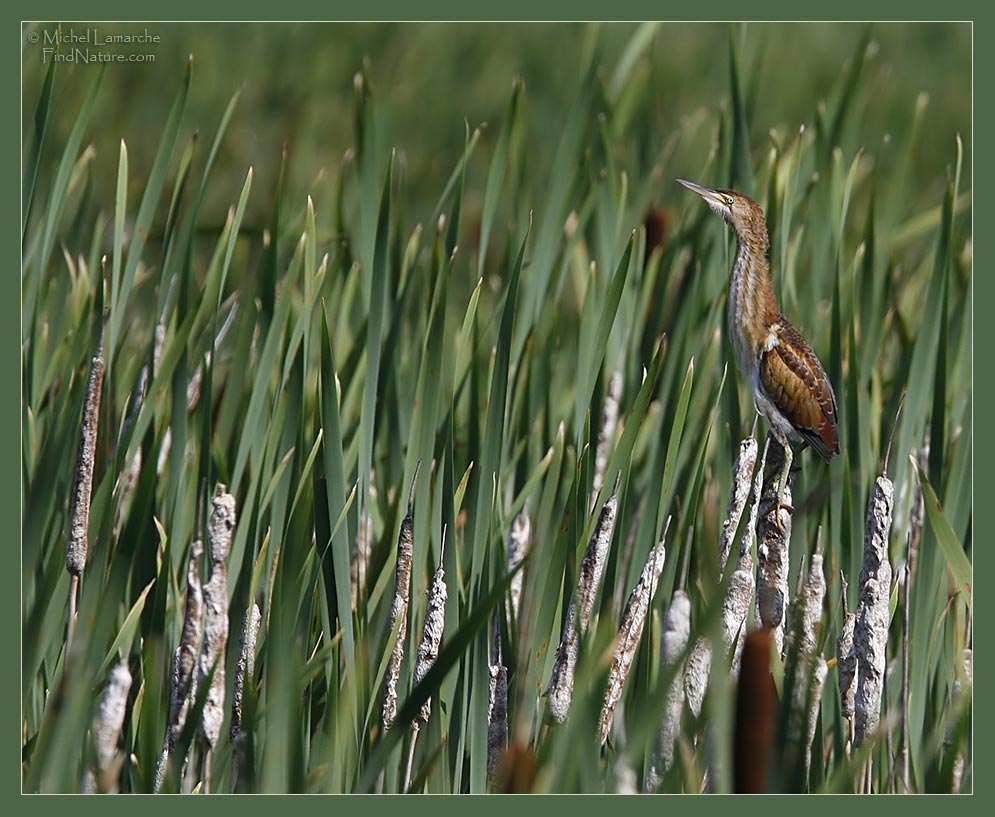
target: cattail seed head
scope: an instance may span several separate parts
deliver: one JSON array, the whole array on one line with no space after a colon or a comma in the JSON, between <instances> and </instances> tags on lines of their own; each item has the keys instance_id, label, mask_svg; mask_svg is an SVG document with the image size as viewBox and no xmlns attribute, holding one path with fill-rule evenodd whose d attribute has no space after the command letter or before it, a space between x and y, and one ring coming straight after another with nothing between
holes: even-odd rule
<instances>
[{"instance_id":1,"label":"cattail seed head","mask_svg":"<svg viewBox=\"0 0 995 817\"><path fill-rule=\"evenodd\" d=\"M722 606L722 626L723 642L727 650L731 650L733 655L732 664L733 672L737 672L745 633L746 621L755 588L752 557L748 552L740 556L736 569L730 578Z\"/></svg>"},{"instance_id":2,"label":"cattail seed head","mask_svg":"<svg viewBox=\"0 0 995 817\"><path fill-rule=\"evenodd\" d=\"M854 633L856 621L856 615L848 610L846 604L847 583L845 577L842 577L842 593L844 612L843 621L840 633L837 639L837 669L841 700L841 710L844 718L853 718L855 710L856 678L857 659L854 650Z\"/></svg>"},{"instance_id":3,"label":"cattail seed head","mask_svg":"<svg viewBox=\"0 0 995 817\"><path fill-rule=\"evenodd\" d=\"M77 450L77 454L69 512L69 533L66 557L66 570L73 576L81 576L87 559L89 516L101 394L105 365L102 343L92 360L85 396Z\"/></svg>"},{"instance_id":4,"label":"cattail seed head","mask_svg":"<svg viewBox=\"0 0 995 817\"><path fill-rule=\"evenodd\" d=\"M197 662L201 644L203 617L203 593L201 584L199 563L203 552L201 539L195 539L191 544L187 574L187 587L180 643L176 648L173 655L169 713L161 752L155 769L153 791L159 792L164 781L169 755L184 727L189 707L196 695L197 679Z\"/></svg>"},{"instance_id":5,"label":"cattail seed head","mask_svg":"<svg viewBox=\"0 0 995 817\"><path fill-rule=\"evenodd\" d=\"M605 562L611 542L617 507L617 498L614 492L604 505L580 564L577 585L569 606L555 662L547 690L547 701L549 713L555 722L564 723L569 713L580 641L590 621Z\"/></svg>"},{"instance_id":6,"label":"cattail seed head","mask_svg":"<svg viewBox=\"0 0 995 817\"><path fill-rule=\"evenodd\" d=\"M864 549L857 617L854 632L854 648L857 660L857 681L855 701L855 741L858 745L877 728L879 722L886 661L888 631L890 619L889 598L891 579L891 567L888 558L888 541L891 529L894 494L894 484L885 476L879 476L875 481L868 510L865 528Z\"/></svg>"},{"instance_id":7,"label":"cattail seed head","mask_svg":"<svg viewBox=\"0 0 995 817\"><path fill-rule=\"evenodd\" d=\"M668 517L663 538L649 553L640 577L630 595L623 612L618 633L605 696L599 720L599 738L602 745L606 742L617 705L621 697L625 681L633 663L648 612L664 566L666 532L670 521Z\"/></svg>"},{"instance_id":8,"label":"cattail seed head","mask_svg":"<svg viewBox=\"0 0 995 817\"><path fill-rule=\"evenodd\" d=\"M808 702L805 742L804 747L805 762L804 767L806 780L808 778L811 766L812 746L815 734L819 712L821 707L822 695L828 672L827 662L820 656L816 656L813 661L811 687L811 695Z\"/></svg>"},{"instance_id":9,"label":"cattail seed head","mask_svg":"<svg viewBox=\"0 0 995 817\"><path fill-rule=\"evenodd\" d=\"M398 539L395 572L395 589L389 619L389 631L393 632L397 627L397 636L392 648L384 683L384 697L382 709L382 723L385 732L391 728L395 720L401 669L406 637L413 551L413 498L418 469L416 468L409 497L408 511L401 523Z\"/></svg>"},{"instance_id":10,"label":"cattail seed head","mask_svg":"<svg viewBox=\"0 0 995 817\"><path fill-rule=\"evenodd\" d=\"M663 773L673 765L675 739L680 729L681 715L685 698L682 675L679 669L668 689L663 719L655 742L647 775L645 788L648 792L656 790L662 781ZM675 668L686 650L690 634L690 600L683 590L675 590L664 615L661 640L661 675Z\"/></svg>"},{"instance_id":11,"label":"cattail seed head","mask_svg":"<svg viewBox=\"0 0 995 817\"><path fill-rule=\"evenodd\" d=\"M828 666L822 656L816 654L826 588L823 572L823 556L818 550L812 557L806 577L797 593L792 618L792 625L787 644L795 650L795 658L792 691L792 704L788 720L788 738L792 755L800 751L803 758L806 779L811 760L811 746Z\"/></svg>"},{"instance_id":12,"label":"cattail seed head","mask_svg":"<svg viewBox=\"0 0 995 817\"><path fill-rule=\"evenodd\" d=\"M489 666L488 725L488 760L487 769L489 778L493 778L497 760L508 745L508 715L507 708L508 694L507 669L501 663Z\"/></svg>"},{"instance_id":13,"label":"cattail seed head","mask_svg":"<svg viewBox=\"0 0 995 817\"><path fill-rule=\"evenodd\" d=\"M198 666L198 683L210 682L201 719L201 734L213 750L219 737L224 715L225 677L225 654L228 636L228 605L226 560L230 550L232 530L235 524L235 498L226 492L224 484L217 484L212 500L213 510L208 523L208 531L211 561L209 578L203 588L205 613L204 620L204 636Z\"/></svg>"},{"instance_id":14,"label":"cattail seed head","mask_svg":"<svg viewBox=\"0 0 995 817\"><path fill-rule=\"evenodd\" d=\"M711 646L705 637L699 637L692 648L686 663L684 673L684 689L690 710L697 717L701 712L711 670L712 654Z\"/></svg>"},{"instance_id":15,"label":"cattail seed head","mask_svg":"<svg viewBox=\"0 0 995 817\"><path fill-rule=\"evenodd\" d=\"M756 585L758 617L763 627L772 631L778 651L783 654L784 627L788 595L788 575L790 563L789 551L792 523L791 515L785 506L790 506L792 501L790 484L792 479L789 473L780 502L778 496L781 472L784 464L785 450L773 437L768 437L770 457L761 496L760 516L757 525L757 550L758 560Z\"/></svg>"},{"instance_id":16,"label":"cattail seed head","mask_svg":"<svg viewBox=\"0 0 995 817\"><path fill-rule=\"evenodd\" d=\"M227 559L230 551L232 534L236 520L236 509L234 497L226 492L226 486L219 483L216 487L211 501L213 509L208 524L208 538L210 545L210 556L212 565L223 562Z\"/></svg>"},{"instance_id":17,"label":"cattail seed head","mask_svg":"<svg viewBox=\"0 0 995 817\"><path fill-rule=\"evenodd\" d=\"M604 483L611 443L614 437L618 421L621 395L623 383L623 377L621 369L615 369L609 379L604 401L602 424L599 434L595 455L595 466L592 485L592 508Z\"/></svg>"},{"instance_id":18,"label":"cattail seed head","mask_svg":"<svg viewBox=\"0 0 995 817\"><path fill-rule=\"evenodd\" d=\"M417 652L414 674L414 685L420 684L438 658L445 625L445 607L447 599L447 589L442 557L433 578L429 592L421 639ZM422 706L417 719L419 723L424 724L428 722L431 712L431 701L429 697Z\"/></svg>"},{"instance_id":19,"label":"cattail seed head","mask_svg":"<svg viewBox=\"0 0 995 817\"><path fill-rule=\"evenodd\" d=\"M719 570L720 574L724 571L734 537L749 496L754 468L758 452L758 443L752 435L740 442L739 452L733 468L733 479L726 514L719 540ZM752 528L746 532L752 534Z\"/></svg>"},{"instance_id":20,"label":"cattail seed head","mask_svg":"<svg viewBox=\"0 0 995 817\"><path fill-rule=\"evenodd\" d=\"M122 661L111 671L97 710L92 726L92 732L97 764L96 775L91 771L86 772L81 788L85 793L92 793L98 790L98 775L100 791L116 791L116 775L114 769L121 732L127 710L127 699L133 680L126 663Z\"/></svg>"},{"instance_id":21,"label":"cattail seed head","mask_svg":"<svg viewBox=\"0 0 995 817\"><path fill-rule=\"evenodd\" d=\"M507 546L507 564L509 572L513 571L522 561L525 557L531 544L531 520L529 515L523 511L516 516L512 524L511 532ZM510 604L514 619L518 620L521 593L524 573L520 571L512 577L510 589Z\"/></svg>"},{"instance_id":22,"label":"cattail seed head","mask_svg":"<svg viewBox=\"0 0 995 817\"><path fill-rule=\"evenodd\" d=\"M239 644L239 655L233 691L230 733L230 738L233 743L237 740L241 730L244 691L247 683L251 685L254 669L255 647L261 621L261 612L258 604L254 603L245 613Z\"/></svg>"},{"instance_id":23,"label":"cattail seed head","mask_svg":"<svg viewBox=\"0 0 995 817\"><path fill-rule=\"evenodd\" d=\"M807 577L800 596L797 598L798 612L796 628L792 634L791 643L796 644L801 656L810 657L815 654L822 617L824 600L826 592L826 584L823 572L823 557L821 553L815 553L812 557Z\"/></svg>"}]
</instances>

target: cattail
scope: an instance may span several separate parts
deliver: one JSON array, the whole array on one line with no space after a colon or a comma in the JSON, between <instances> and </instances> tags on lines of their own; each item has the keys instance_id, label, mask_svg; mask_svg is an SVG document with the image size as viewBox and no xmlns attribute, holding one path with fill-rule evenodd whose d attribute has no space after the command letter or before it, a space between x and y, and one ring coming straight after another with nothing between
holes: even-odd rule
<instances>
[{"instance_id":1,"label":"cattail","mask_svg":"<svg viewBox=\"0 0 995 817\"><path fill-rule=\"evenodd\" d=\"M488 722L488 759L487 770L489 779L493 779L494 773L498 759L507 746L508 742L508 722L507 701L508 697L507 670L500 660L489 667Z\"/></svg>"},{"instance_id":2,"label":"cattail","mask_svg":"<svg viewBox=\"0 0 995 817\"><path fill-rule=\"evenodd\" d=\"M220 483L216 486L212 499L213 510L208 522L208 535L210 562L209 577L203 588L205 613L204 636L198 664L198 685L210 681L201 720L201 733L211 749L216 746L223 720L225 685L225 653L228 635L228 606L226 561L230 551L232 533L236 520L235 498L226 492L226 486Z\"/></svg>"},{"instance_id":3,"label":"cattail","mask_svg":"<svg viewBox=\"0 0 995 817\"><path fill-rule=\"evenodd\" d=\"M158 371L165 338L165 317L161 316L154 330L153 343L153 357L151 368L148 363L142 366L134 388L130 397L128 410L119 437L119 442L124 440L137 418L147 396L149 382ZM125 515L124 509L133 494L142 465L142 451L139 446L122 479L121 496L115 532L119 532Z\"/></svg>"},{"instance_id":4,"label":"cattail","mask_svg":"<svg viewBox=\"0 0 995 817\"><path fill-rule=\"evenodd\" d=\"M438 568L433 577L429 592L421 639L418 647L414 675L414 682L417 686L426 676L438 657L445 625L445 609L447 598L447 587L445 582L444 559L445 538L446 532L444 528L442 548ZM421 725L428 722L431 712L431 698L423 703L414 725L416 729Z\"/></svg>"},{"instance_id":5,"label":"cattail","mask_svg":"<svg viewBox=\"0 0 995 817\"><path fill-rule=\"evenodd\" d=\"M69 532L66 555L66 569L70 575L69 606L66 645L66 662L67 666L74 628L79 578L84 570L87 557L89 517L98 428L99 410L105 365L101 340L92 361L84 401L69 512Z\"/></svg>"},{"instance_id":6,"label":"cattail","mask_svg":"<svg viewBox=\"0 0 995 817\"><path fill-rule=\"evenodd\" d=\"M891 576L888 549L888 541L891 527L894 495L894 486L890 479L883 475L875 480L866 519L863 560L860 578L860 591L854 635L854 645L857 661L857 684L855 700L855 744L860 745L877 727L879 722L890 616L889 599Z\"/></svg>"},{"instance_id":7,"label":"cattail","mask_svg":"<svg viewBox=\"0 0 995 817\"><path fill-rule=\"evenodd\" d=\"M242 725L244 692L247 684L251 686L254 672L255 647L261 621L261 612L258 604L253 603L244 615L239 644L239 654L233 690L229 737L232 745L232 755L230 771L230 791L234 793L238 775L238 771L243 749Z\"/></svg>"},{"instance_id":8,"label":"cattail","mask_svg":"<svg viewBox=\"0 0 995 817\"><path fill-rule=\"evenodd\" d=\"M804 751L804 765L805 779L808 779L811 767L812 745L814 739L818 717L821 706L822 694L828 673L828 666L823 656L816 656L812 664L811 695L808 702Z\"/></svg>"},{"instance_id":9,"label":"cattail","mask_svg":"<svg viewBox=\"0 0 995 817\"><path fill-rule=\"evenodd\" d=\"M618 757L615 762L613 771L614 783L614 794L623 795L634 795L639 793L637 786L637 777L635 772L624 754Z\"/></svg>"},{"instance_id":10,"label":"cattail","mask_svg":"<svg viewBox=\"0 0 995 817\"><path fill-rule=\"evenodd\" d=\"M614 437L619 415L619 408L623 382L623 376L620 369L615 369L609 379L608 386L604 401L602 425L599 433L595 456L595 466L592 485L591 510L593 511L599 493L604 483L611 443Z\"/></svg>"},{"instance_id":11,"label":"cattail","mask_svg":"<svg viewBox=\"0 0 995 817\"><path fill-rule=\"evenodd\" d=\"M690 710L696 717L700 714L708 684L711 667L712 656L711 647L707 639L703 637L699 637L692 648L687 660L684 672L684 689Z\"/></svg>"},{"instance_id":12,"label":"cattail","mask_svg":"<svg viewBox=\"0 0 995 817\"><path fill-rule=\"evenodd\" d=\"M507 563L508 571L512 573L525 557L531 544L531 519L527 512L521 511L513 521L510 536L507 545ZM523 571L518 571L512 578L510 588L510 619L518 622L521 592L523 584Z\"/></svg>"},{"instance_id":13,"label":"cattail","mask_svg":"<svg viewBox=\"0 0 995 817\"><path fill-rule=\"evenodd\" d=\"M402 521L398 538L395 572L395 587L389 621L389 632L397 631L396 639L392 648L384 684L384 699L382 709L382 723L385 731L390 729L396 717L397 696L407 628L407 620L413 552L413 501L416 482L419 469L417 465L410 490L407 512Z\"/></svg>"},{"instance_id":14,"label":"cattail","mask_svg":"<svg viewBox=\"0 0 995 817\"><path fill-rule=\"evenodd\" d=\"M254 603L245 613L239 643L239 654L234 682L230 726L230 739L234 745L240 735L243 710L244 691L247 683L251 685L254 669L255 647L261 621L261 612L258 604Z\"/></svg>"},{"instance_id":15,"label":"cattail","mask_svg":"<svg viewBox=\"0 0 995 817\"><path fill-rule=\"evenodd\" d=\"M421 639L417 651L414 675L414 682L416 686L423 680L438 658L445 622L445 606L447 598L447 589L444 577L444 555L446 530L444 526L442 537L442 546L438 568L434 575L429 592ZM412 725L413 732L406 765L403 791L407 791L410 785L415 749L420 727L428 722L431 714L431 700L429 697L422 705Z\"/></svg>"},{"instance_id":16,"label":"cattail","mask_svg":"<svg viewBox=\"0 0 995 817\"><path fill-rule=\"evenodd\" d=\"M201 642L203 610L203 597L199 573L199 562L203 550L201 540L197 539L192 542L190 552L184 615L180 644L174 652L169 714L162 749L155 769L153 792L159 792L164 781L169 756L185 724L189 707L196 695L196 666Z\"/></svg>"},{"instance_id":17,"label":"cattail","mask_svg":"<svg viewBox=\"0 0 995 817\"><path fill-rule=\"evenodd\" d=\"M212 351L208 350L198 364L187 384L186 398L187 412L193 412L200 400L203 376L212 359ZM213 342L213 349L216 353L234 322L238 307L237 299L232 304ZM163 438L157 465L157 473L161 474L165 466L171 447L172 439L171 428L167 428ZM165 329L161 322L156 329L153 365L157 370ZM165 320L165 315L160 320Z\"/></svg>"},{"instance_id":18,"label":"cattail","mask_svg":"<svg viewBox=\"0 0 995 817\"><path fill-rule=\"evenodd\" d=\"M952 686L951 695L951 700L957 703L963 694L969 694L973 684L973 651L970 647L962 650L961 672L957 673ZM965 762L963 749L958 745L952 764L951 792L956 793L960 792ZM954 738L954 728L951 724L946 733L944 743L948 748Z\"/></svg>"},{"instance_id":19,"label":"cattail","mask_svg":"<svg viewBox=\"0 0 995 817\"><path fill-rule=\"evenodd\" d=\"M588 545L580 564L577 586L569 606L547 691L549 712L555 722L562 723L566 721L571 703L580 638L585 633L590 620L613 533L617 504L616 494L619 480L617 476L613 493L603 506Z\"/></svg>"},{"instance_id":20,"label":"cattail","mask_svg":"<svg viewBox=\"0 0 995 817\"><path fill-rule=\"evenodd\" d=\"M738 673L745 636L746 620L756 587L752 549L758 518L766 460L769 446L765 445L759 467L753 481L753 488L747 525L740 538L739 553L736 567L729 581L723 601L722 616L723 642L727 651L731 650L733 655L731 668L734 675ZM743 445L753 441L753 451L746 450L746 459L752 469L756 459L756 443L752 435L741 447L741 460L744 454ZM728 532L731 537L742 513L741 507L735 523L729 523L733 530ZM743 478L740 473L741 463L737 463L736 472L737 481ZM738 485L734 489L734 496L738 491ZM725 537L728 528L722 532ZM749 472L744 475L749 480ZM721 565L723 572L726 564ZM731 505L734 497L730 498Z\"/></svg>"},{"instance_id":21,"label":"cattail","mask_svg":"<svg viewBox=\"0 0 995 817\"><path fill-rule=\"evenodd\" d=\"M660 676L670 671L676 671L676 675L668 688L662 724L657 736L645 786L648 791L655 791L662 781L663 773L671 768L676 737L680 730L680 722L684 701L684 685L677 665L687 646L690 634L690 600L683 590L675 590L664 616L661 643Z\"/></svg>"},{"instance_id":22,"label":"cattail","mask_svg":"<svg viewBox=\"0 0 995 817\"><path fill-rule=\"evenodd\" d=\"M849 720L853 718L855 713L855 704L857 659L854 649L854 633L856 621L856 615L849 611L847 604L847 584L845 576L841 570L843 612L843 623L837 641L837 669L841 700L841 710L843 717Z\"/></svg>"},{"instance_id":23,"label":"cattail","mask_svg":"<svg viewBox=\"0 0 995 817\"><path fill-rule=\"evenodd\" d=\"M204 355L187 384L187 412L193 412L199 403L201 394L203 377L207 368L211 365L212 352L210 348ZM234 322L238 307L238 301L235 299L215 337L212 350L217 351L224 340Z\"/></svg>"},{"instance_id":24,"label":"cattail","mask_svg":"<svg viewBox=\"0 0 995 817\"><path fill-rule=\"evenodd\" d=\"M488 749L487 768L488 779L492 781L498 759L507 747L509 731L508 718L508 698L507 669L504 665L499 614L495 613L492 624L492 641L489 665L488 702L488 732L487 745Z\"/></svg>"},{"instance_id":25,"label":"cattail","mask_svg":"<svg viewBox=\"0 0 995 817\"><path fill-rule=\"evenodd\" d=\"M372 550L373 536L373 528L370 522L367 509L363 508L359 513L357 535L350 561L350 581L351 609L356 612L359 597L366 591L366 567L369 562ZM375 501L378 495L375 486L373 472L371 476L369 487L370 501ZM336 383L338 387L338 380L336 376Z\"/></svg>"},{"instance_id":26,"label":"cattail","mask_svg":"<svg viewBox=\"0 0 995 817\"><path fill-rule=\"evenodd\" d=\"M616 576L624 577L628 575L633 556L642 518L645 511L646 501L646 495L640 497L630 523L629 531L617 557ZM612 609L616 618L620 619L625 599L624 594L625 585L618 581L615 586L615 591L612 602Z\"/></svg>"},{"instance_id":27,"label":"cattail","mask_svg":"<svg viewBox=\"0 0 995 817\"><path fill-rule=\"evenodd\" d=\"M646 234L644 264L648 262L654 251L663 252L667 246L668 220L666 212L658 207L653 206L648 210L644 222L644 226Z\"/></svg>"},{"instance_id":28,"label":"cattail","mask_svg":"<svg viewBox=\"0 0 995 817\"><path fill-rule=\"evenodd\" d=\"M719 541L719 575L724 572L730 549L744 509L749 498L753 472L758 452L758 446L756 438L752 435L740 442L739 453L733 467L733 480L727 507L726 517L723 523Z\"/></svg>"},{"instance_id":29,"label":"cattail","mask_svg":"<svg viewBox=\"0 0 995 817\"><path fill-rule=\"evenodd\" d=\"M722 623L723 641L727 649L732 652L731 670L734 674L738 671L745 635L746 621L755 588L752 555L747 551L739 557L737 568L731 576L723 602L722 611Z\"/></svg>"},{"instance_id":30,"label":"cattail","mask_svg":"<svg viewBox=\"0 0 995 817\"><path fill-rule=\"evenodd\" d=\"M790 487L793 476L789 473L779 505L778 489L784 462L785 452L781 444L768 435L770 458L761 497L760 517L757 525L758 555L757 577L756 581L758 618L763 627L772 631L778 651L783 656L784 624L788 595L788 574L790 562L789 548L792 524L790 505L792 500Z\"/></svg>"},{"instance_id":31,"label":"cattail","mask_svg":"<svg viewBox=\"0 0 995 817\"><path fill-rule=\"evenodd\" d=\"M730 577L722 603L722 632L723 644L727 652L732 651L731 669L734 674L738 673L744 641L746 620L756 585L753 576L752 544L760 507L767 456L769 445L765 445L760 464L752 481L753 488L748 521L741 535L736 568ZM756 459L756 443L752 435L741 443L740 454L734 467L734 481L722 537L732 540L740 521L749 492L744 495L744 485L748 489ZM712 646L707 638L699 637L691 651L685 671L685 691L690 708L695 716L700 714L710 675L712 660ZM729 548L727 543L724 554L720 551L721 571L725 570Z\"/></svg>"},{"instance_id":32,"label":"cattail","mask_svg":"<svg viewBox=\"0 0 995 817\"><path fill-rule=\"evenodd\" d=\"M823 556L818 550L812 557L807 577L796 599L789 643L796 651L792 704L789 719L789 739L795 747L800 746L803 758L806 780L811 760L811 743L813 739L827 668L825 660L816 653L826 590L826 584L823 572Z\"/></svg>"},{"instance_id":33,"label":"cattail","mask_svg":"<svg viewBox=\"0 0 995 817\"><path fill-rule=\"evenodd\" d=\"M114 527L114 536L119 537L130 501L136 487L142 464L142 451L140 446L118 481L120 485L115 488L120 497ZM115 458L118 452L117 447L125 438L136 420L145 399L150 377L148 364L144 364L141 369L129 399L128 407L115 450Z\"/></svg>"},{"instance_id":34,"label":"cattail","mask_svg":"<svg viewBox=\"0 0 995 817\"><path fill-rule=\"evenodd\" d=\"M734 793L761 793L766 791L769 762L776 728L776 691L770 669L770 656L773 634L767 630L753 630L747 634L740 669L736 703L733 753L734 767Z\"/></svg>"},{"instance_id":35,"label":"cattail","mask_svg":"<svg viewBox=\"0 0 995 817\"><path fill-rule=\"evenodd\" d=\"M510 794L527 794L533 791L537 772L535 756L527 745L510 744L505 752L499 756L492 778L492 785L495 792Z\"/></svg>"},{"instance_id":36,"label":"cattail","mask_svg":"<svg viewBox=\"0 0 995 817\"><path fill-rule=\"evenodd\" d=\"M127 708L127 699L133 680L126 663L122 661L111 671L97 710L92 726L92 733L96 756L96 773L90 769L85 772L81 787L82 793L94 793L98 791L116 792L119 766L116 762L118 753L118 746Z\"/></svg>"},{"instance_id":37,"label":"cattail","mask_svg":"<svg viewBox=\"0 0 995 817\"><path fill-rule=\"evenodd\" d=\"M670 521L668 517L661 540L649 553L639 579L631 592L622 615L603 705L599 719L599 738L602 745L606 742L617 705L621 697L625 681L631 668L642 633L645 621L665 563L665 540Z\"/></svg>"},{"instance_id":38,"label":"cattail","mask_svg":"<svg viewBox=\"0 0 995 817\"><path fill-rule=\"evenodd\" d=\"M823 572L823 555L818 551L812 556L807 578L803 586L801 594L796 600L798 613L790 641L798 650L800 655L807 657L814 655L817 648L817 641L822 618L823 607L826 590L826 584Z\"/></svg>"},{"instance_id":39,"label":"cattail","mask_svg":"<svg viewBox=\"0 0 995 817\"><path fill-rule=\"evenodd\" d=\"M77 457L69 512L70 527L66 558L66 568L71 576L78 579L84 569L87 557L89 516L97 435L98 417L105 364L101 342L91 363L78 442Z\"/></svg>"}]
</instances>

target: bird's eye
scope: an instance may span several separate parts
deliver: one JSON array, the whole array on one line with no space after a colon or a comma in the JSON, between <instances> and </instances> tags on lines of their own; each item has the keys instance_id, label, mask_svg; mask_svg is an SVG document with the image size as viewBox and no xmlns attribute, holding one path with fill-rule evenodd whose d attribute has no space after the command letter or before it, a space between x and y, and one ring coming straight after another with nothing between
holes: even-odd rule
<instances>
[{"instance_id":1,"label":"bird's eye","mask_svg":"<svg viewBox=\"0 0 995 817\"><path fill-rule=\"evenodd\" d=\"M730 196L726 196L725 198L725 202L727 206L732 207L734 202L733 198Z\"/></svg>"}]
</instances>

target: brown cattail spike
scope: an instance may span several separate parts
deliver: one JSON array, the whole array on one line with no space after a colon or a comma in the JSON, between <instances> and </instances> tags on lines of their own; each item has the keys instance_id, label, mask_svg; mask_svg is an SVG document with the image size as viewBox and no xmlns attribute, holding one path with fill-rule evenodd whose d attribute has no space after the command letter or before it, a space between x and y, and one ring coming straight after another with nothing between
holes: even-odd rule
<instances>
[{"instance_id":1,"label":"brown cattail spike","mask_svg":"<svg viewBox=\"0 0 995 817\"><path fill-rule=\"evenodd\" d=\"M776 726L776 691L770 669L773 634L767 630L754 630L747 635L741 661L736 703L736 716L734 734L734 793L764 793L767 788L767 777Z\"/></svg>"}]
</instances>

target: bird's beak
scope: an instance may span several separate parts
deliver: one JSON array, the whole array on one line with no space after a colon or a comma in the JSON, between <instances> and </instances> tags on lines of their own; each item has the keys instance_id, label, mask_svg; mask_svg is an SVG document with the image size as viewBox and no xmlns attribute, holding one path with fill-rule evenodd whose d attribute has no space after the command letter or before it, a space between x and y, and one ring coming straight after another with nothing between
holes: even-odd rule
<instances>
[{"instance_id":1,"label":"bird's beak","mask_svg":"<svg viewBox=\"0 0 995 817\"><path fill-rule=\"evenodd\" d=\"M724 210L724 203L716 191L711 189L683 179L675 179L678 183L697 194L707 201L710 205L722 207Z\"/></svg>"}]
</instances>

